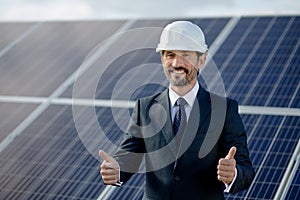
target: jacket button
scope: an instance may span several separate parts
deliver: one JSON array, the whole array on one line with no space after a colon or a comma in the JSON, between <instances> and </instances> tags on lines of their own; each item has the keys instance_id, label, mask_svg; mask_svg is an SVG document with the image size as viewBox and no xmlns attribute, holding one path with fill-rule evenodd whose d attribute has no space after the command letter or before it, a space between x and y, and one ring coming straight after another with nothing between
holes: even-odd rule
<instances>
[{"instance_id":1,"label":"jacket button","mask_svg":"<svg viewBox=\"0 0 300 200\"><path fill-rule=\"evenodd\" d=\"M180 177L179 176L175 176L174 180L175 178L175 181L180 181Z\"/></svg>"}]
</instances>

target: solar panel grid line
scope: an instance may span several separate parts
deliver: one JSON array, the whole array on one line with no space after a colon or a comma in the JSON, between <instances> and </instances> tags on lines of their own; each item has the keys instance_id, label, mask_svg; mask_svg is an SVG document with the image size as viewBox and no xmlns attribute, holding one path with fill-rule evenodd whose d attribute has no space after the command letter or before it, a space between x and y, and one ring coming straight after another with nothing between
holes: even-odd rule
<instances>
[{"instance_id":1,"label":"solar panel grid line","mask_svg":"<svg viewBox=\"0 0 300 200\"><path fill-rule=\"evenodd\" d=\"M91 127L95 126L92 124L87 124L85 131L87 131L80 134L88 134L89 130L90 132L91 130L90 131ZM108 124L107 124L107 126L112 126ZM111 120L110 123L113 123ZM102 200L102 197L100 193L101 198Z\"/></svg>"},{"instance_id":2,"label":"solar panel grid line","mask_svg":"<svg viewBox=\"0 0 300 200\"><path fill-rule=\"evenodd\" d=\"M253 183L255 183L256 182L259 175L262 170L264 165L271 150L278 136L283 125L284 124L287 117L285 116L284 116L280 123L278 128L275 133L271 143L268 148L266 152L265 151L265 156L263 158L262 163L261 161L260 166L256 172L256 174L253 180ZM250 196L251 191L253 188L254 184L252 184L249 188L245 196L245 200L246 199ZM293 99L291 99L289 105L293 102ZM261 119L260 117L259 122ZM294 92L295 94L295 91Z\"/></svg>"},{"instance_id":3,"label":"solar panel grid line","mask_svg":"<svg viewBox=\"0 0 300 200\"><path fill-rule=\"evenodd\" d=\"M40 193L51 194L58 194L56 195L62 194L66 194L63 192L58 192L63 189L64 189L63 184L72 184L76 185L77 184L81 184L84 182L74 180L72 177L74 176L78 176L80 174L74 174L73 170L71 169L76 169L76 167L65 165L61 165L61 167L57 166L54 165L55 168L48 178L46 176L42 179L49 181L53 180L51 184L53 185L46 184L48 185L43 185L43 187L41 188L35 189L32 191L36 191ZM62 184L58 184L61 183L63 183ZM75 164L78 165L80 164Z\"/></svg>"},{"instance_id":4,"label":"solar panel grid line","mask_svg":"<svg viewBox=\"0 0 300 200\"><path fill-rule=\"evenodd\" d=\"M73 195L74 197L73 196L74 200L76 198L80 198L88 200L91 199L97 199L94 197L98 196L99 193L102 189L102 187L97 184L98 185L94 185L90 183L88 183L86 187L79 187L79 191L78 189L77 192ZM96 188L98 189L95 189Z\"/></svg>"},{"instance_id":5,"label":"solar panel grid line","mask_svg":"<svg viewBox=\"0 0 300 200\"><path fill-rule=\"evenodd\" d=\"M110 24L114 26L113 33L121 24L119 21L112 21L105 29L100 29L102 33L95 36L90 33L99 30L100 26L106 24L100 21L98 22L87 22L83 23L75 22L49 22L44 24L36 31L20 44L1 59L0 58L1 84L2 82L1 92L8 94L17 94L49 96L78 66L83 56L89 48L91 42L104 40L108 32L112 32L107 30L111 29ZM91 35L87 38L85 33L90 34ZM11 87L6 87L8 83ZM83 26L83 30L79 28ZM42 91L44 87L46 90Z\"/></svg>"},{"instance_id":6,"label":"solar panel grid line","mask_svg":"<svg viewBox=\"0 0 300 200\"><path fill-rule=\"evenodd\" d=\"M266 106L269 105L270 102L276 91L276 90L280 85L280 83L284 77L284 76L288 69L288 67L290 64L292 60L296 55L297 49L299 48L300 44L300 39L298 39L298 40L294 47L292 52L288 56L288 58L284 66L282 67L283 69L280 74L275 83L273 86L272 90L269 95L265 103ZM296 95L296 92L293 94ZM298 86L299 88L299 83ZM293 96L292 99L294 98Z\"/></svg>"},{"instance_id":7,"label":"solar panel grid line","mask_svg":"<svg viewBox=\"0 0 300 200\"><path fill-rule=\"evenodd\" d=\"M52 80L56 80L58 78L55 76L50 76L51 68L41 67L37 72L36 67L38 65L42 65L42 63L38 63L40 64L33 64L29 66L27 66L27 68L26 72L24 72L23 71L22 76L25 81L26 79L29 80L23 83L21 88L18 92L22 93L26 93L26 91L30 91L33 85L33 83L37 83L42 75L43 74L49 74L47 81L52 82L53 84ZM37 91L44 91L42 90L49 87L49 85L47 84L41 84ZM10 86L12 87L8 88L8 91L13 91L13 87L16 85L12 82L12 83ZM16 73L18 73L17 71Z\"/></svg>"},{"instance_id":8,"label":"solar panel grid line","mask_svg":"<svg viewBox=\"0 0 300 200\"><path fill-rule=\"evenodd\" d=\"M99 184L100 177L99 179L99 173L91 173L87 180L92 180L89 182L87 182L85 187L79 187L79 189L75 188L77 189L77 191L73 196L77 198L78 197L82 197L88 199L96 199L97 196L99 196L100 191L103 190L104 185Z\"/></svg>"},{"instance_id":9,"label":"solar panel grid line","mask_svg":"<svg viewBox=\"0 0 300 200\"><path fill-rule=\"evenodd\" d=\"M86 74L82 73L82 74L78 76L78 78L82 78L79 76L86 76L90 78L87 81L84 85L80 85L80 88L76 87L76 96L81 96L81 90L83 94L85 91L89 91L89 88L93 88L95 86L90 84L95 84L94 78L95 80L96 78L97 82L101 81L101 77L97 76L102 74L98 74L99 68L99 66L95 65L96 66L92 66L90 70L85 72L87 73ZM119 40L118 42L122 45L125 45L122 43L130 43L130 40L135 41L135 37L131 37L129 41L125 32L124 36L121 31L120 33L116 34L111 38L115 38ZM93 49L82 64L81 67L85 67L86 63L90 62L90 57L93 57L95 53L103 48L103 44L99 44ZM101 88L106 88L112 83L109 81L105 81L107 82L102 82ZM117 71L116 73L110 74L110 79L114 79L120 75ZM133 60L127 59L121 65L125 66ZM148 37L144 40L147 41L151 39L151 37ZM133 27L135 22L136 21L131 21L133 22L130 22ZM94 62L96 63L97 60L95 58ZM113 48L117 48L114 45ZM150 59L148 58L150 57L146 58L144 59ZM97 97L97 94L94 95ZM112 39L108 40L109 41ZM119 55L122 56L124 55ZM97 75L96 77L94 76Z\"/></svg>"},{"instance_id":10,"label":"solar panel grid line","mask_svg":"<svg viewBox=\"0 0 300 200\"><path fill-rule=\"evenodd\" d=\"M273 182L273 185L274 189L273 188L272 191L274 192L273 195L277 191L273 190L275 189L276 189L277 183L279 184L280 181L276 179L276 181L272 180L271 181L267 179L268 180L264 181L265 180L263 176L267 175L266 174L266 172L271 171L273 168L273 171L277 172L277 174L271 174L275 177L280 178L281 175L282 177L283 172L283 168L279 166L286 166L288 164L285 164L288 160L289 159L288 156L286 156L290 150L287 150L293 148L293 143L295 142L291 140L290 142L289 140L289 145L284 144L285 145L285 149L284 151L280 150L280 152L287 152L285 153L276 153L276 149L274 147L273 151L272 149L273 153L269 155L268 161L269 163L264 164L264 173L263 171L260 180L256 181L255 185L259 184L260 181L262 183L266 186L264 187L269 187ZM279 137L276 142L277 144L275 145L282 144L284 143L282 142L280 142L280 137ZM275 160L276 160L276 163L272 163L274 164L274 168L270 162L270 161ZM285 160L278 160L278 158L283 159ZM272 196L269 196L269 198L272 198ZM277 165L277 169L276 167Z\"/></svg>"},{"instance_id":11,"label":"solar panel grid line","mask_svg":"<svg viewBox=\"0 0 300 200\"><path fill-rule=\"evenodd\" d=\"M92 100L88 99L84 99L74 98L70 99L64 98L57 98L52 101L53 104L62 105L66 105L83 106L87 106L104 107L123 108L133 108L135 104L135 101L123 100L115 100L97 99Z\"/></svg>"},{"instance_id":12,"label":"solar panel grid line","mask_svg":"<svg viewBox=\"0 0 300 200\"><path fill-rule=\"evenodd\" d=\"M143 184L141 186L136 192L132 199L133 200L139 200L140 196L143 194L143 190L145 189L143 189L145 186L145 182L143 182Z\"/></svg>"},{"instance_id":13,"label":"solar panel grid line","mask_svg":"<svg viewBox=\"0 0 300 200\"><path fill-rule=\"evenodd\" d=\"M124 98L124 91L128 91L128 88L133 88L138 87L136 84L137 81L135 77L137 77L141 76L139 70L130 70L130 74L129 72L127 76L129 78L124 79L120 79L122 80L122 84L118 84L118 88L114 88L113 95L111 98L117 99L121 98L120 99ZM155 82L157 74L158 73L159 73L161 69L157 67L153 69L150 69L148 70L153 72L149 74L148 75L146 78L143 78L142 82L147 83ZM167 85L166 81L164 81L163 85L167 86ZM131 105L135 105L132 101L130 104ZM143 86L144 85L140 85L139 87ZM129 91L132 92L134 91ZM127 100L129 100L128 98Z\"/></svg>"},{"instance_id":14,"label":"solar panel grid line","mask_svg":"<svg viewBox=\"0 0 300 200\"><path fill-rule=\"evenodd\" d=\"M248 144L255 143L255 146L251 147L254 149L254 148L258 150L254 151L252 151L252 160L255 167L255 168L259 168L260 165L263 159L264 155L264 153L261 153L266 151L265 149L266 147L264 146L268 146L271 143L272 139L270 139L270 136L260 136L259 138L258 136L256 140L251 140ZM269 135L272 130L273 129L269 129L265 128L260 130L263 131L264 131L265 134ZM264 143L260 143L257 141L264 141Z\"/></svg>"},{"instance_id":15,"label":"solar panel grid line","mask_svg":"<svg viewBox=\"0 0 300 200\"><path fill-rule=\"evenodd\" d=\"M249 64L256 54L267 35L270 31L272 27L275 23L276 22L275 18L272 18L271 21L264 30L262 34L259 37L259 39L251 50L251 51L247 57L247 58L242 64L242 65L237 73L239 76L235 76L231 83L227 89L226 91L229 95L231 93L234 87L239 80L241 76L241 74L245 71Z\"/></svg>"},{"instance_id":16,"label":"solar panel grid line","mask_svg":"<svg viewBox=\"0 0 300 200\"><path fill-rule=\"evenodd\" d=\"M1 113L0 120L0 128L1 132L0 137L0 141L4 140L9 133L25 118L26 118L29 113L36 108L36 105L32 104L32 105L25 104L5 103L1 103L0 106Z\"/></svg>"},{"instance_id":17,"label":"solar panel grid line","mask_svg":"<svg viewBox=\"0 0 300 200\"><path fill-rule=\"evenodd\" d=\"M242 18L239 16L234 16L236 17L232 17L230 20L219 34L212 44L209 48L209 53L210 57L208 57L206 62L208 63L210 60L215 54L218 50L219 48L227 38L228 36L234 29L240 20Z\"/></svg>"},{"instance_id":18,"label":"solar panel grid line","mask_svg":"<svg viewBox=\"0 0 300 200\"><path fill-rule=\"evenodd\" d=\"M58 171L62 174L58 174L58 177L61 177L63 173L64 178L65 177L67 178L63 179L57 179L60 181L55 181L56 183L54 187L53 186L49 187L50 192L46 190L46 193L44 194L52 194L58 197L62 195L67 197L70 198L73 188L72 190L73 185L75 188L76 186L78 183L78 182L76 183L72 181L70 181L70 176L72 176L73 172L66 167L62 170ZM57 184L57 182L59 182L62 184Z\"/></svg>"},{"instance_id":19,"label":"solar panel grid line","mask_svg":"<svg viewBox=\"0 0 300 200\"><path fill-rule=\"evenodd\" d=\"M66 152L63 152L64 155L61 156L65 158L66 159L67 158L68 160L64 160L65 163L70 163L68 164L60 165L62 169L63 167L65 171L65 172L61 170L57 171L56 169L53 169L54 173L58 173L56 174L49 173L52 175L49 177L57 178L55 177L60 178L57 180L65 180L66 182L70 182L70 181L74 183L77 182L77 184L81 182L80 181L76 181L76 177L75 180L72 177L80 176L81 174L77 172L77 173L74 174L73 168L74 170L79 166L80 166L84 163L89 164L85 162L85 161L87 157L83 156L79 158L78 159L78 155L75 154L74 156L66 156L66 154L70 154L71 151L70 150L66 150ZM62 189L61 186L60 187L58 183L55 188L51 187L50 186L52 192L59 194L57 191ZM76 148L75 147L81 142L78 142L78 138L76 138L73 144L71 142L70 149ZM59 166L55 163L54 167L57 166L55 167ZM91 160L88 162L92 162L92 160ZM88 169L90 168L86 168L84 169ZM60 177L64 177L63 179ZM65 192L61 192L59 193L63 193Z\"/></svg>"},{"instance_id":20,"label":"solar panel grid line","mask_svg":"<svg viewBox=\"0 0 300 200\"><path fill-rule=\"evenodd\" d=\"M231 52L230 52L226 58L226 59L222 64L219 69L221 74L223 73L223 72L229 64L238 51L240 47L244 42L250 33L253 29L254 25L257 23L258 19L259 18L255 18L243 33L242 37L238 40L238 42L234 47ZM243 66L244 68L248 65L242 65L241 69L238 71L236 77L240 77L243 71ZM216 83L217 79L218 78L214 77L211 82L210 84L213 85ZM235 82L234 80L233 82Z\"/></svg>"},{"instance_id":21,"label":"solar panel grid line","mask_svg":"<svg viewBox=\"0 0 300 200\"><path fill-rule=\"evenodd\" d=\"M93 88L94 85L90 85L95 83L94 82L93 79L95 78L99 80L96 82L99 82L101 77L95 76L97 77L91 76L91 79L89 80L88 81L85 85L80 85L80 91L75 94L76 96L76 97L82 94L80 94L81 91L86 92L84 91L89 91L89 88ZM101 86L103 88L107 88L111 83L108 81L104 82ZM118 73L114 73L110 78L113 79L118 76ZM91 52L96 51L99 47L100 46L96 46L94 50ZM97 71L97 65L95 70L94 68L90 69L90 71L94 70ZM78 89L74 87L77 87L74 85L73 88L73 93L74 95L74 89ZM84 75L86 75L82 73L79 77L78 75L78 78L82 78L80 76ZM128 63L129 63L129 60L124 61ZM87 61L89 58L90 57L87 57ZM84 66L85 62L84 64L85 60L83 63ZM122 40L122 36L120 36L121 38ZM99 75L96 73L95 71L96 75ZM101 45L100 47L102 47ZM90 53L92 54L94 53ZM96 97L96 94L95 95Z\"/></svg>"},{"instance_id":22,"label":"solar panel grid line","mask_svg":"<svg viewBox=\"0 0 300 200\"><path fill-rule=\"evenodd\" d=\"M274 25L276 20L276 18L272 18L272 20L268 25L268 26L264 31L259 40L256 44L254 50L255 48L255 52L258 50L264 40L271 29ZM249 56L247 59L248 62L244 62L242 68L248 66L248 64L252 58L255 54L255 53L252 53L253 52L253 48L251 52L251 54L249 54L253 56ZM235 80L232 82L235 83L230 85L232 86L228 88L227 91L230 93L233 88L233 86L235 86L240 76L236 76ZM269 63L271 58L271 56L268 57L269 62L265 62L264 68L267 67L266 63ZM251 140L252 135L250 132L248 139L248 141ZM254 88L257 84L254 83L252 87L252 92L254 89ZM252 93L248 91L248 97L249 99L249 94L253 94ZM275 52L274 47L273 51L273 55ZM286 30L284 35L285 35L287 31ZM278 42L277 44L276 43L278 49ZM282 40L283 39L279 40L282 41ZM282 34L281 36L283 36ZM258 80L257 78L256 80ZM291 23L290 24L291 26Z\"/></svg>"},{"instance_id":23,"label":"solar panel grid line","mask_svg":"<svg viewBox=\"0 0 300 200\"><path fill-rule=\"evenodd\" d=\"M7 193L9 194L3 198L6 199L11 199L16 198L17 200L16 196L21 195L25 193L25 194L29 194L29 192L28 192L24 189L24 185L25 187L27 180L28 182L28 179L23 179L23 177L16 177L18 178L13 177L18 181L18 183L13 185L15 186L13 189L7 190L12 192L11 193ZM30 182L30 177L29 179Z\"/></svg>"},{"instance_id":24,"label":"solar panel grid line","mask_svg":"<svg viewBox=\"0 0 300 200\"><path fill-rule=\"evenodd\" d=\"M30 190L36 192L41 195L42 194L60 194L56 192L56 191L59 186L61 187L62 185L58 183L65 182L73 182L68 178L70 171L71 173L70 167L66 165L60 166L53 164L51 169L51 165L48 166L43 169L40 175L36 174L37 178L35 178L36 184L34 185L30 185Z\"/></svg>"},{"instance_id":25,"label":"solar panel grid line","mask_svg":"<svg viewBox=\"0 0 300 200\"><path fill-rule=\"evenodd\" d=\"M299 99L299 94L298 94L300 91L300 82L299 82L295 91L291 98L295 100L293 101L297 101L297 97L296 99L297 96ZM291 103L291 105L292 105L292 104ZM299 107L300 107L300 106L299 105Z\"/></svg>"},{"instance_id":26,"label":"solar panel grid line","mask_svg":"<svg viewBox=\"0 0 300 200\"><path fill-rule=\"evenodd\" d=\"M99 149L101 148L107 152L109 154L113 154L116 150L118 142L122 139L119 128L118 124L116 124L116 121L120 119L118 117L122 118L120 117L122 116L115 116L112 120L109 116L107 119L101 120L100 121L101 117L105 116L106 114L107 109L103 110L97 111L97 118L100 120L99 125L97 121L93 121L92 123L88 123L86 127L82 130L81 135L90 135L94 132L100 132L101 130L101 134L97 134L97 135L99 142L98 144L95 144L95 139L91 136L88 138L89 140L84 139L84 143L86 147L88 147L90 152L96 152L97 158L99 158L98 153ZM93 149L91 145L91 144L94 144ZM104 129L109 126L109 129ZM112 133L112 131L115 131L116 129L117 131ZM105 124L105 127L103 127L103 124ZM123 120L125 119L121 119L119 120ZM127 108L126 111L128 111ZM114 145L111 144L113 143Z\"/></svg>"},{"instance_id":27,"label":"solar panel grid line","mask_svg":"<svg viewBox=\"0 0 300 200\"><path fill-rule=\"evenodd\" d=\"M210 22L206 28L205 26L206 31L204 32L208 32L212 31L212 30L216 24L218 20L217 19L213 19L211 23ZM199 22L199 26L202 27L202 25L200 23L202 22ZM198 21L197 22L198 24Z\"/></svg>"},{"instance_id":28,"label":"solar panel grid line","mask_svg":"<svg viewBox=\"0 0 300 200\"><path fill-rule=\"evenodd\" d=\"M54 98L51 102L52 105L59 105L82 106L104 107L115 108L133 108L135 104L135 101L127 100L118 100L96 99L74 98ZM255 106L239 105L239 114L248 114L269 115L296 116L300 116L300 112L299 108L285 107L281 107L259 106ZM0 98L0 102L10 102L21 103L36 104L45 102L48 99L43 97L11 96L5 96L1 95ZM296 98L297 92L300 88L300 85L298 85L296 91L292 99ZM269 98L268 96L266 103L267 105ZM153 76L148 79L152 80ZM275 84L278 85L277 81ZM278 82L281 80L279 78ZM11 118L7 118L7 120Z\"/></svg>"},{"instance_id":29,"label":"solar panel grid line","mask_svg":"<svg viewBox=\"0 0 300 200\"><path fill-rule=\"evenodd\" d=\"M14 174L14 172L20 172L21 168L23 172L23 175L27 176L27 174L32 174L33 176L32 172L37 172L40 170L46 170L42 168L39 168L39 164L34 167L30 165L27 165L31 163L25 162L22 164L17 161L21 160L25 160L20 156L22 156L26 157L26 148L27 149L32 146L35 142L35 138L39 137L46 129L50 127L52 123L55 121L55 117L50 120L48 125L43 126L39 131L39 133L35 133L34 137L32 137L28 140L25 141L27 141L25 145L22 146L25 153L21 154L21 153L14 156L14 157L18 164L19 163L18 165L8 166L8 173L10 174ZM47 159L48 161L50 158L51 157L46 157L42 154L35 154L35 156L39 157L39 156L41 157L36 159L42 162ZM47 165L46 168L47 171L47 168L51 167L51 165ZM57 113L57 117L58 116L62 113ZM29 185L27 185L27 184L23 184L24 187ZM30 152L28 156L27 154L27 157L30 156ZM21 182L24 180L26 180L27 179L23 179ZM4 169L3 167L0 169Z\"/></svg>"},{"instance_id":30,"label":"solar panel grid line","mask_svg":"<svg viewBox=\"0 0 300 200\"><path fill-rule=\"evenodd\" d=\"M44 102L48 99L44 97L40 97L24 96L14 96L0 95L0 102L4 102L5 104L5 102L14 103L26 103L39 104Z\"/></svg>"},{"instance_id":31,"label":"solar panel grid line","mask_svg":"<svg viewBox=\"0 0 300 200\"><path fill-rule=\"evenodd\" d=\"M247 191L247 192L244 197L244 199L248 199L252 197L252 193L254 192L257 194L263 193L264 194L266 190L266 188L261 187L260 186L258 192L254 186L258 184L259 184L258 177L262 174L261 171L264 170L265 164L265 163L274 143L275 142L279 132L284 123L285 118L284 117L281 121L281 122L277 128L276 127L276 132L274 135L272 139L270 139L270 144L264 144L260 142L261 145L268 145L268 147L266 151L263 151L262 159L259 163L258 169L256 170L256 174L254 178L253 183L249 188ZM266 185L267 188L269 184L268 182L262 182L262 185L264 185L264 183L268 183ZM262 139L262 141L266 141L266 139ZM253 162L255 162L255 160L253 157ZM260 121L261 117L259 120L259 124L260 122ZM261 130L259 131L263 131L265 130ZM258 156L257 152L256 155ZM269 133L271 131L270 129ZM264 176L266 175L265 173ZM253 151L252 153L254 153Z\"/></svg>"},{"instance_id":32,"label":"solar panel grid line","mask_svg":"<svg viewBox=\"0 0 300 200\"><path fill-rule=\"evenodd\" d=\"M52 181L56 185L55 186L43 185L43 187L42 188L38 190L33 190L41 194L54 194L60 196L61 194L65 194L67 193L60 191L66 188L61 186L63 186L63 185L58 183L62 183L66 184L67 183L72 185L81 184L87 184L83 181L77 181L75 178L69 177L66 175L63 176L65 178L60 178L58 177L62 177L61 174L65 174L66 173L65 171L67 171L68 173L68 170L72 172L73 171L69 170L73 168L73 166L69 167L66 166L62 168L64 168L65 172L61 170L53 177L48 178L43 180ZM51 188L51 192L45 189L46 187ZM72 174L72 176L80 176L80 174ZM58 184L58 187L54 187L57 186ZM74 196L76 196L75 194Z\"/></svg>"},{"instance_id":33,"label":"solar panel grid line","mask_svg":"<svg viewBox=\"0 0 300 200\"><path fill-rule=\"evenodd\" d=\"M0 152L2 152L15 138L21 134L23 130L29 126L50 104L50 102L48 101L44 103L43 103L36 108L31 114L12 131L0 144Z\"/></svg>"},{"instance_id":34,"label":"solar panel grid line","mask_svg":"<svg viewBox=\"0 0 300 200\"><path fill-rule=\"evenodd\" d=\"M105 187L105 188L101 193L97 199L98 200L107 200L109 199L111 194L117 189L115 188L117 187L108 185L106 186Z\"/></svg>"},{"instance_id":35,"label":"solar panel grid line","mask_svg":"<svg viewBox=\"0 0 300 200\"><path fill-rule=\"evenodd\" d=\"M264 63L264 64L260 69L259 73L257 74L255 79L251 87L247 93L244 101L248 101L249 97L250 99L250 94L252 94L255 88L258 84L258 83L262 78L264 73L269 65L271 61L274 57L275 53L277 52L287 33L293 23L293 22L295 18L293 17L291 17L288 23L284 28L280 36L275 45L272 49L271 53L268 55L267 59Z\"/></svg>"},{"instance_id":36,"label":"solar panel grid line","mask_svg":"<svg viewBox=\"0 0 300 200\"><path fill-rule=\"evenodd\" d=\"M265 115L269 115L290 116L300 116L300 108L288 108L276 107L258 106L248 106L240 105L239 108L239 113L242 114L248 114Z\"/></svg>"},{"instance_id":37,"label":"solar panel grid line","mask_svg":"<svg viewBox=\"0 0 300 200\"><path fill-rule=\"evenodd\" d=\"M143 49L134 50L125 54L120 56L111 66L113 68L117 67L122 69L118 73L114 73L111 75L113 80L115 81L115 85L111 85L109 81L101 84L100 90L96 92L96 97L101 99L101 91L107 87L112 87L111 92L107 98L114 99L123 99L127 100L128 96L128 92L133 92L131 89L140 87L144 85L148 82L153 80L154 83L157 80L155 72L162 70L162 66L160 67L158 66L159 54L153 51L149 52L149 54L140 56L138 52L145 52L150 51L146 47ZM145 39L145 43L150 43L154 39L151 35ZM133 55L128 58L121 62L124 58L123 56L128 56ZM149 79L151 75L155 79ZM118 66L118 62L122 63ZM144 78L143 82L140 81ZM145 77L146 73L148 76ZM123 88L124 90L120 89Z\"/></svg>"},{"instance_id":38,"label":"solar panel grid line","mask_svg":"<svg viewBox=\"0 0 300 200\"><path fill-rule=\"evenodd\" d=\"M255 133L255 138L251 139L253 140L248 141L249 146L251 149L253 164L259 166L263 157L264 156L260 156L260 154L264 155L264 153L261 153L267 151L267 148L271 142L273 138L273 133L278 127L278 125L270 126L260 126L263 124L267 123L271 123L275 121L273 117L273 119L268 118L270 117L264 117L263 120L259 121L258 119L261 119L259 115L258 118L256 120L255 127L254 125L255 129L253 132L254 135ZM257 127L261 127L260 130L258 129L257 128ZM264 143L260 142L258 141L264 141ZM277 117L281 119L283 118L281 117Z\"/></svg>"},{"instance_id":39,"label":"solar panel grid line","mask_svg":"<svg viewBox=\"0 0 300 200\"><path fill-rule=\"evenodd\" d=\"M38 28L44 23L42 22L38 22L32 26L26 31L15 40L5 47L0 51L0 58L13 48L19 43L21 42L25 39Z\"/></svg>"},{"instance_id":40,"label":"solar panel grid line","mask_svg":"<svg viewBox=\"0 0 300 200\"><path fill-rule=\"evenodd\" d=\"M285 194L285 199L292 199L296 197L299 197L300 195L300 178L299 180L300 174L300 170L299 165L300 159L298 156L298 169L297 169L293 178L293 180L289 189L287 192L286 196Z\"/></svg>"},{"instance_id":41,"label":"solar panel grid line","mask_svg":"<svg viewBox=\"0 0 300 200\"><path fill-rule=\"evenodd\" d=\"M20 151L22 153L13 156L14 160L23 160L22 156L25 154L26 156L26 149L30 149L35 142L35 138L37 138L47 129L48 129L55 120L57 118L53 117L49 122L48 124L42 127L36 132L35 132L33 136L29 137L26 137L25 135L25 140L28 142L21 144L17 144L17 145L14 149L14 151L10 151L8 155L7 156L9 157L3 158L10 160L12 155L16 153L16 151ZM1 166L2 171L4 171L11 170L11 166L7 163L3 163L5 164ZM60 115L62 112L56 114ZM15 148L18 147L20 148Z\"/></svg>"},{"instance_id":42,"label":"solar panel grid line","mask_svg":"<svg viewBox=\"0 0 300 200\"><path fill-rule=\"evenodd\" d=\"M201 18L195 21L191 20L193 23L194 21L196 25L197 24L201 27L203 31L206 36L206 42L209 48L210 48L215 39L217 38L220 33L228 23L231 19L233 17L226 17L224 18L212 18L204 19L206 18ZM187 20L189 20L188 18Z\"/></svg>"},{"instance_id":43,"label":"solar panel grid line","mask_svg":"<svg viewBox=\"0 0 300 200\"><path fill-rule=\"evenodd\" d=\"M43 103L32 112L18 127L3 140L0 144L0 152L10 144L17 136L21 134L23 130L31 124L50 104L50 101L54 98L59 96L75 81L77 76L89 67L89 65L84 66L86 67L81 67L77 70L59 86L48 98L46 102ZM134 22L134 20L131 20L124 24L117 32L122 32L128 29ZM104 48L100 50L105 51L105 48L109 48L110 43ZM99 55L102 52L98 52Z\"/></svg>"},{"instance_id":44,"label":"solar panel grid line","mask_svg":"<svg viewBox=\"0 0 300 200\"><path fill-rule=\"evenodd\" d=\"M122 189L125 189L125 192L120 191L120 188L116 189L115 193L112 193L109 198L110 200L119 199L131 199L133 200L138 199L136 200L142 199L144 193L145 181L141 182L139 182L139 187L127 186L122 186ZM125 195L122 195L123 194ZM123 198L120 198L121 197Z\"/></svg>"},{"instance_id":45,"label":"solar panel grid line","mask_svg":"<svg viewBox=\"0 0 300 200\"><path fill-rule=\"evenodd\" d=\"M284 176L283 175L283 172L285 168L284 165L286 165L287 160L285 154L286 153L270 153L269 156L273 158L268 160L267 166L265 166L267 173L265 173L265 178L263 182L268 185L268 190L274 190L270 187L274 187L274 188L278 186L280 182L280 177ZM283 148L284 142L282 142L279 148ZM275 195L276 191L276 190L272 192L272 195ZM286 152L290 151L287 148L286 147ZM266 198L268 197L266 193ZM286 154L287 156L289 155L287 154Z\"/></svg>"},{"instance_id":46,"label":"solar panel grid line","mask_svg":"<svg viewBox=\"0 0 300 200\"><path fill-rule=\"evenodd\" d=\"M289 189L294 176L295 176L296 172L296 171L299 167L300 157L300 140L299 138L297 145L289 163L285 171L284 175L276 193L274 197L274 199L285 199L286 196Z\"/></svg>"},{"instance_id":47,"label":"solar panel grid line","mask_svg":"<svg viewBox=\"0 0 300 200\"><path fill-rule=\"evenodd\" d=\"M292 34L295 34L295 27L299 26L298 20L293 20L293 23L289 29L288 27L288 32L283 39L279 48L276 52L276 56L272 59L268 67L263 76L264 78L260 80L257 87L253 91L253 93L261 93L262 95L257 98L251 100L248 104L259 104L279 106L287 106L285 102L290 98L290 91L294 90L299 81L297 79L294 75L298 74L295 66L298 65L294 63L295 58L297 58L298 50L298 38L292 36ZM273 38L279 37L278 33L280 33L278 26L283 26L282 19L274 29L273 32L277 32ZM270 99L267 103L265 103L266 97ZM276 82L279 83L278 88L275 84ZM275 43L274 39L271 39L274 41L270 41ZM268 94L271 92L275 92L272 94ZM284 20L288 23L287 19ZM290 56L294 55L294 57Z\"/></svg>"}]
</instances>

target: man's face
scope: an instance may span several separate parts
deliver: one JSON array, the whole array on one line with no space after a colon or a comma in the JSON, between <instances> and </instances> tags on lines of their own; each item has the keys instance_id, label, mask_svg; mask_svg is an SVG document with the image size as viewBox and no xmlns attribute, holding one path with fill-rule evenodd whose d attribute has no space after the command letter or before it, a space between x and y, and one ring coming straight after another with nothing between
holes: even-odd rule
<instances>
[{"instance_id":1,"label":"man's face","mask_svg":"<svg viewBox=\"0 0 300 200\"><path fill-rule=\"evenodd\" d=\"M197 79L197 73L198 69L202 67L204 63L205 59L204 61L201 55L199 58L197 53L193 51L164 51L164 53L161 58L162 63L164 68L164 72L167 78L171 85L177 87L181 87L189 85L194 85Z\"/></svg>"}]
</instances>

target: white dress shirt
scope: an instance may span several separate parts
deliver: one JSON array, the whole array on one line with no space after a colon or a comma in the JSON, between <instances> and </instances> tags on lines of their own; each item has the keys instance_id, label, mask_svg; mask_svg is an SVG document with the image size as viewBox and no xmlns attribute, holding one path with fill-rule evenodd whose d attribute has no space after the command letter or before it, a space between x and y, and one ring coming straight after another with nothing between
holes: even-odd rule
<instances>
[{"instance_id":1,"label":"white dress shirt","mask_svg":"<svg viewBox=\"0 0 300 200\"><path fill-rule=\"evenodd\" d=\"M185 99L187 103L187 105L185 105L185 110L187 118L187 122L188 122L192 107L196 98L199 89L199 85L198 82L197 82L191 91L189 91L186 95L182 96L180 96L174 91L169 86L169 96L171 104L171 118L173 123L175 116L175 115L177 111L179 108L179 106L175 105L176 102L179 97L181 97Z\"/></svg>"}]
</instances>

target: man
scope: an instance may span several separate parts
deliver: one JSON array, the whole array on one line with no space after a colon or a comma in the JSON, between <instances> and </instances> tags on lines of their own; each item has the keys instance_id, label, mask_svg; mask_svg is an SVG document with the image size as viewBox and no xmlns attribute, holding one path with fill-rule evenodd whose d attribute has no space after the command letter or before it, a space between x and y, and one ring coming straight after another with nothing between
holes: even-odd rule
<instances>
[{"instance_id":1,"label":"man","mask_svg":"<svg viewBox=\"0 0 300 200\"><path fill-rule=\"evenodd\" d=\"M187 21L176 21L166 26L163 31L157 49L160 53L165 75L169 82L169 88L164 92L138 100L134 109L128 129L118 150L113 157L100 149L99 154L104 161L100 166L101 175L105 184L112 185L120 185L126 182L139 168L140 163L144 158L146 170L146 181L143 199L186 199L190 200L199 199L224 199L224 192L236 193L248 188L253 179L254 174L247 147L247 140L242 121L238 113L238 106L236 101L224 98L208 92L199 85L197 78L199 71L205 64L207 48L202 30L196 25ZM204 155L201 147L204 147Z\"/></svg>"}]
</instances>

